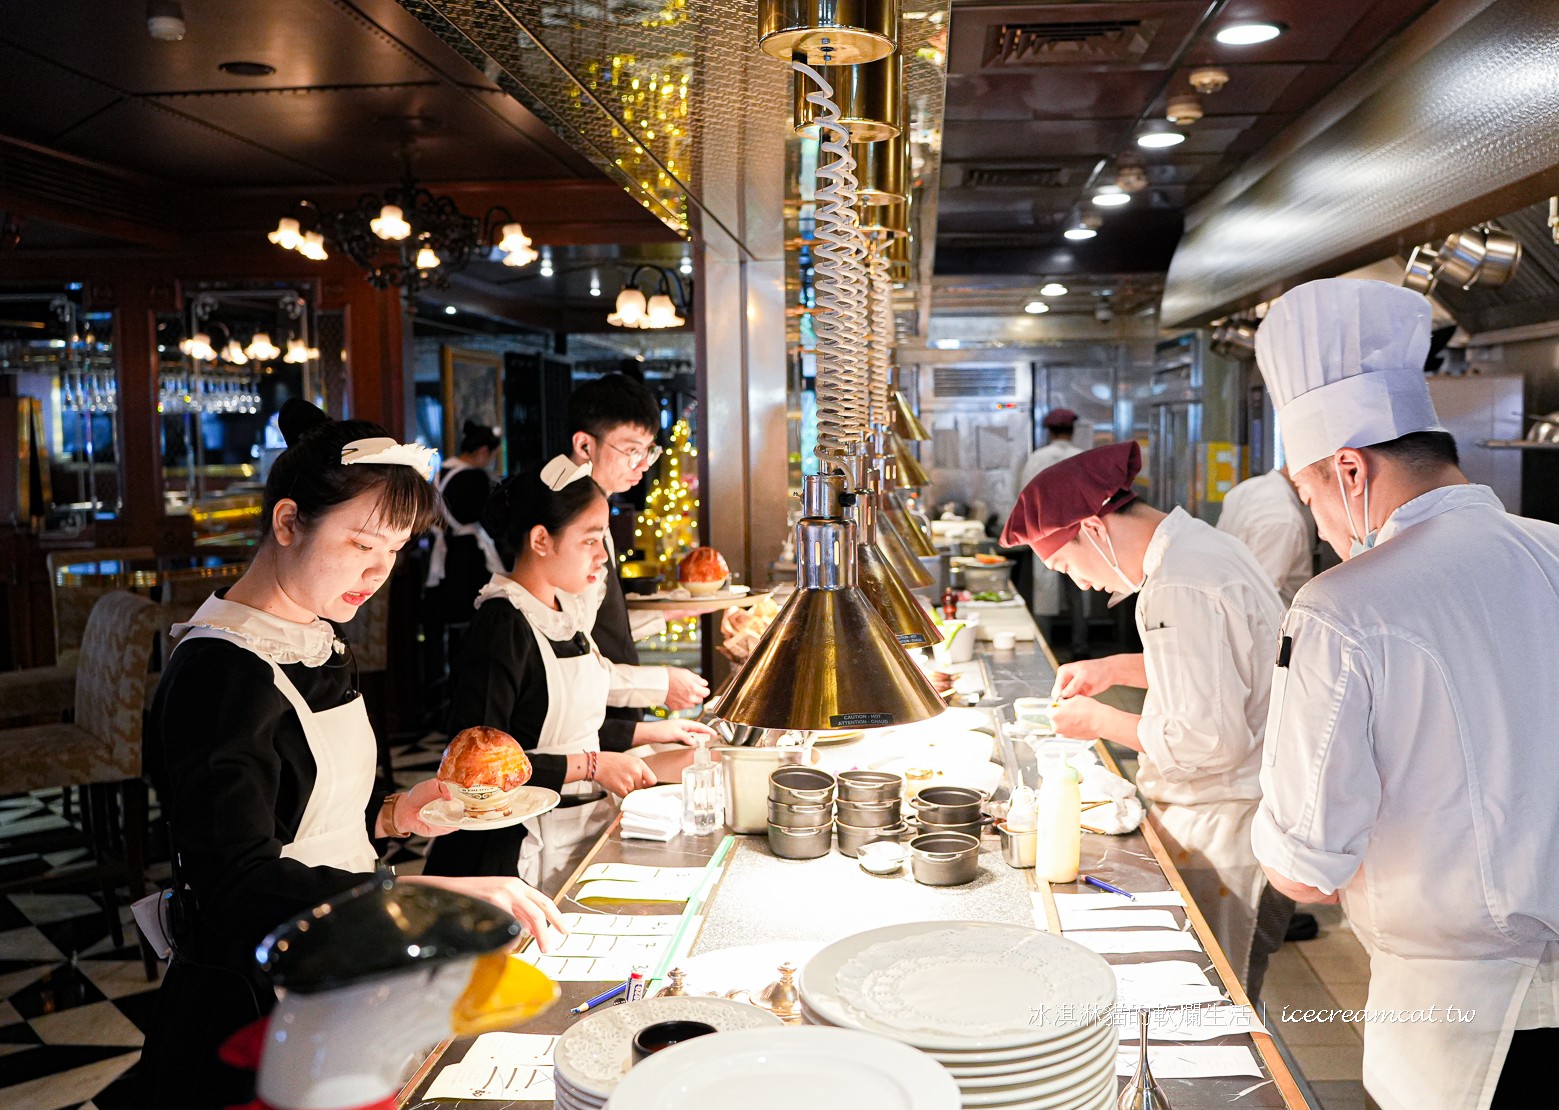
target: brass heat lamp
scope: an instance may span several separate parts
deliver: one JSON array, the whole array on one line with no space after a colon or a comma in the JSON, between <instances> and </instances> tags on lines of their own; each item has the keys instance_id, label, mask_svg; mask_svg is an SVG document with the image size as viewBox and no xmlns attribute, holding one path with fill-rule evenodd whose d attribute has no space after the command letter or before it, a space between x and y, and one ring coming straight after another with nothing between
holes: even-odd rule
<instances>
[{"instance_id":1,"label":"brass heat lamp","mask_svg":"<svg viewBox=\"0 0 1559 1110\"><path fill-rule=\"evenodd\" d=\"M873 144L897 139L904 130L903 57L896 52L878 60L857 65L829 67L825 75L834 89L834 100L840 110L840 122L848 129L852 142ZM810 79L801 73L793 73L793 119L796 132L816 138L818 108L807 96L815 89Z\"/></svg>"},{"instance_id":2,"label":"brass heat lamp","mask_svg":"<svg viewBox=\"0 0 1559 1110\"><path fill-rule=\"evenodd\" d=\"M895 0L758 0L760 48L771 57L788 62L800 54L809 65L852 66L884 58L896 49L898 16Z\"/></svg>"}]
</instances>

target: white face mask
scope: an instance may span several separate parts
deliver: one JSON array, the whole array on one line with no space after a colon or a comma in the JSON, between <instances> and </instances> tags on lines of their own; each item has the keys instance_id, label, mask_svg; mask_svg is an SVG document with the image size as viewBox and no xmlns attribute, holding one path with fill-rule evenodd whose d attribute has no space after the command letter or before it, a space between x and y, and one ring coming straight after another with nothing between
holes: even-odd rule
<instances>
[{"instance_id":1,"label":"white face mask","mask_svg":"<svg viewBox=\"0 0 1559 1110\"><path fill-rule=\"evenodd\" d=\"M1135 583L1125 576L1116 559L1111 538L1106 531L1106 541L1110 549L1108 556L1089 533L1085 531L1085 535L1098 553L1106 560L1125 586L1124 591L1111 591L1108 607L1112 607L1139 591L1145 583L1146 577Z\"/></svg>"},{"instance_id":2,"label":"white face mask","mask_svg":"<svg viewBox=\"0 0 1559 1110\"><path fill-rule=\"evenodd\" d=\"M1343 505L1347 517L1351 543L1349 555L1350 559L1374 547L1378 536L1378 529L1369 529L1369 478L1365 478L1363 497L1363 521L1366 532L1361 540L1357 534L1351 512L1351 505L1342 484L1340 472L1333 467Z\"/></svg>"}]
</instances>

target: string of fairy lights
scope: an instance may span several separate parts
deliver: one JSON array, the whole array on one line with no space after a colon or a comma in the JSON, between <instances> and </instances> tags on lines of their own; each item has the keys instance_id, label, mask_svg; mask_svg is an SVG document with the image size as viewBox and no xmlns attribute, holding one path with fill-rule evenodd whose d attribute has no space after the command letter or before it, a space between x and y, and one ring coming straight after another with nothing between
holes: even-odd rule
<instances>
[{"instance_id":1,"label":"string of fairy lights","mask_svg":"<svg viewBox=\"0 0 1559 1110\"><path fill-rule=\"evenodd\" d=\"M656 568L668 584L674 583L681 558L698 545L698 519L701 502L698 496L696 472L697 449L694 445L692 424L686 419L678 419L671 429L670 444L661 461L659 473L652 481L643 510L635 517L634 544L638 558ZM693 619L667 621L666 629L659 635L659 642L668 646L697 644L699 635L699 620ZM618 558L627 562L626 552Z\"/></svg>"}]
</instances>

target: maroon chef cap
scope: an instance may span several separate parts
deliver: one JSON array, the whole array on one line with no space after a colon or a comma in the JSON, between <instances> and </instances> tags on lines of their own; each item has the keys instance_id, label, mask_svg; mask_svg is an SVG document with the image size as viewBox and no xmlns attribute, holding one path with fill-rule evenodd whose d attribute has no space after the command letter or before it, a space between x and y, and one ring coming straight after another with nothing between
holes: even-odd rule
<instances>
[{"instance_id":1,"label":"maroon chef cap","mask_svg":"<svg viewBox=\"0 0 1559 1110\"><path fill-rule=\"evenodd\" d=\"M1009 517L999 541L1004 549L1029 545L1043 561L1078 535L1081 520L1114 512L1136 499L1131 485L1141 469L1140 447L1134 439L1084 451L1045 468L1025 487Z\"/></svg>"},{"instance_id":2,"label":"maroon chef cap","mask_svg":"<svg viewBox=\"0 0 1559 1110\"><path fill-rule=\"evenodd\" d=\"M1070 428L1074 426L1078 418L1074 411L1064 408L1056 408L1049 411L1041 422L1044 429L1051 429Z\"/></svg>"}]
</instances>

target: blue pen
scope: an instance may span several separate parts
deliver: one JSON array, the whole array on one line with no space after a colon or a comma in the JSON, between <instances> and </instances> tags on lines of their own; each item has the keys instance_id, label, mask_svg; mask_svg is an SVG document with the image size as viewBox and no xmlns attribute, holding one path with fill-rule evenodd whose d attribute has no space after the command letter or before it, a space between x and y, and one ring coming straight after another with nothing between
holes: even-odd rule
<instances>
[{"instance_id":1,"label":"blue pen","mask_svg":"<svg viewBox=\"0 0 1559 1110\"><path fill-rule=\"evenodd\" d=\"M598 1005L611 1000L624 993L628 989L629 983L626 979L625 981L611 988L573 1008L569 1012L576 1015L584 1012Z\"/></svg>"},{"instance_id":2,"label":"blue pen","mask_svg":"<svg viewBox=\"0 0 1559 1110\"><path fill-rule=\"evenodd\" d=\"M1134 895L1122 889L1090 875L1086 875L1082 877L1084 882L1104 890L1121 896L1134 901L1135 899Z\"/></svg>"}]
</instances>

